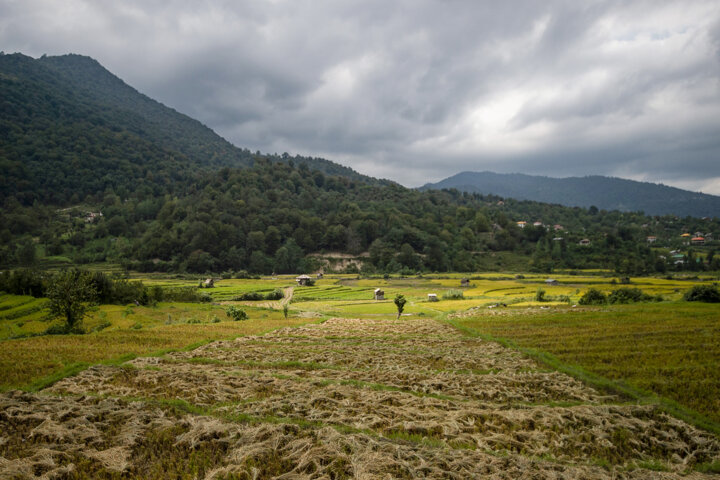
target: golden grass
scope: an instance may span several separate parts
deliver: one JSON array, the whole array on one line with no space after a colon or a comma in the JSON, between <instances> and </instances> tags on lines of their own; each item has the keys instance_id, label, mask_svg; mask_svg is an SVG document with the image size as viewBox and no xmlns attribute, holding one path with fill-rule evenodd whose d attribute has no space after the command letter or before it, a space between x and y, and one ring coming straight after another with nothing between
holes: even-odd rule
<instances>
[{"instance_id":1,"label":"golden grass","mask_svg":"<svg viewBox=\"0 0 720 480\"><path fill-rule=\"evenodd\" d=\"M510 311L505 315L482 315L457 319L460 325L494 337L511 339L519 347L536 349L550 353L564 363L579 366L588 371L606 378L614 379L668 398L705 415L715 421L720 421L720 327L717 305L675 302L670 303L626 305L591 309L556 310L530 315Z\"/></svg>"},{"instance_id":2,"label":"golden grass","mask_svg":"<svg viewBox=\"0 0 720 480\"><path fill-rule=\"evenodd\" d=\"M62 370L76 363L85 363L92 364L129 356L146 355L163 350L183 348L192 345L218 339L223 339L266 332L280 327L301 325L308 322L308 318L295 318L291 317L286 320L280 316L238 322L224 321L219 323L162 325L153 328L136 330L132 329L115 329L82 335L41 336L2 342L3 353L0 357L0 389L4 390L22 387L32 382Z\"/></svg>"}]
</instances>

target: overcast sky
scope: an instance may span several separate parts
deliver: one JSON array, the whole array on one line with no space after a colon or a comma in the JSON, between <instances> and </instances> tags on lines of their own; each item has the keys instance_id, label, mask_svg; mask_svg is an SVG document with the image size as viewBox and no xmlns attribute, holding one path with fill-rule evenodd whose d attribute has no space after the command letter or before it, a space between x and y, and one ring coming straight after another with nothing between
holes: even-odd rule
<instances>
[{"instance_id":1,"label":"overcast sky","mask_svg":"<svg viewBox=\"0 0 720 480\"><path fill-rule=\"evenodd\" d=\"M260 151L321 156L349 166L365 174L392 179L410 187L436 181L464 170L531 173L558 177L597 174L652 181L720 195L720 2L716 0L650 1L535 0L515 1L341 0L201 1L137 0L0 0L0 50L34 56L76 53L92 56L115 74L145 94L199 120L238 146Z\"/></svg>"}]
</instances>

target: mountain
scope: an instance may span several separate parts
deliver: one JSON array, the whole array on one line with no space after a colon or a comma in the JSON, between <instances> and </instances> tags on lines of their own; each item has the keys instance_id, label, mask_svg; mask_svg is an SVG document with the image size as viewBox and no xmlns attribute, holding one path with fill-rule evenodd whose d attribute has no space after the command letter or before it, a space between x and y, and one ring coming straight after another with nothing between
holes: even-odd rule
<instances>
[{"instance_id":1,"label":"mountain","mask_svg":"<svg viewBox=\"0 0 720 480\"><path fill-rule=\"evenodd\" d=\"M322 269L322 258L340 252L355 258L347 273L369 273L435 271L531 270L549 272L556 268L613 268L626 275L686 268L691 270L720 269L720 256L713 258L718 244L708 233L720 232L720 220L665 216L654 219L638 212L600 211L514 199L449 190L420 191L358 174L351 169L323 159L282 154L264 155L235 147L198 122L139 93L89 58L75 55L35 59L14 53L0 57L0 270L22 266L58 267L63 265L111 262L133 270L197 273L287 273ZM684 232L706 232L707 244L689 249L680 267L665 250L685 248ZM520 229L521 220L541 224ZM655 237L652 248L646 238Z\"/></svg>"},{"instance_id":2,"label":"mountain","mask_svg":"<svg viewBox=\"0 0 720 480\"><path fill-rule=\"evenodd\" d=\"M3 172L0 182L0 200L13 197L26 206L36 201L60 205L76 203L89 194L110 189L123 197L137 190L153 195L173 193L177 184L202 172L225 167L250 167L257 157L248 150L236 147L199 122L172 109L142 94L105 69L94 59L80 55L46 56L36 59L20 54L0 54L0 168ZM271 160L303 164L325 173L371 182L379 182L340 165L320 158L270 156Z\"/></svg>"},{"instance_id":3,"label":"mountain","mask_svg":"<svg viewBox=\"0 0 720 480\"><path fill-rule=\"evenodd\" d=\"M462 172L436 183L423 185L422 190L455 188L462 191L496 195L504 197L558 204L567 206L596 207L603 210L640 211L650 215L674 214L680 216L709 217L720 217L720 197L706 194L688 191L668 186L611 177L597 176L558 178L520 174L501 174L490 172Z\"/></svg>"}]
</instances>

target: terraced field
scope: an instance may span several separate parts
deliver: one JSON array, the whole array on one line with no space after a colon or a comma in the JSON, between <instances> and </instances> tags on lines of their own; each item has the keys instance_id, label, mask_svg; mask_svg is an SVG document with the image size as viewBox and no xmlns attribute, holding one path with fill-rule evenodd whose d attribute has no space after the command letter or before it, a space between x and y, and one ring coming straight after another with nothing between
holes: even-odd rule
<instances>
[{"instance_id":1,"label":"terraced field","mask_svg":"<svg viewBox=\"0 0 720 480\"><path fill-rule=\"evenodd\" d=\"M97 365L34 395L15 391L0 395L0 478L125 478L306 479L473 478L600 479L713 478L704 472L720 462L720 439L667 415L653 405L634 405L601 393L564 374L544 368L518 352L478 338L467 337L448 325L428 318L404 318L398 321L381 318L347 319L333 318L324 323L277 330L270 334L213 342L194 350L136 359L121 365Z\"/></svg>"}]
</instances>

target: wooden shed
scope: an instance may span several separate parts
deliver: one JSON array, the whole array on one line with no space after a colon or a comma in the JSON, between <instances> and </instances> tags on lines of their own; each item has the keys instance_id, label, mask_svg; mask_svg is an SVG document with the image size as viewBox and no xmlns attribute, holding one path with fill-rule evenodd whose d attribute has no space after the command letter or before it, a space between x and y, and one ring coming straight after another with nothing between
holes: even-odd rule
<instances>
[{"instance_id":1,"label":"wooden shed","mask_svg":"<svg viewBox=\"0 0 720 480\"><path fill-rule=\"evenodd\" d=\"M377 287L374 291L374 299L377 300L384 300L384 292L382 289L378 288Z\"/></svg>"}]
</instances>

